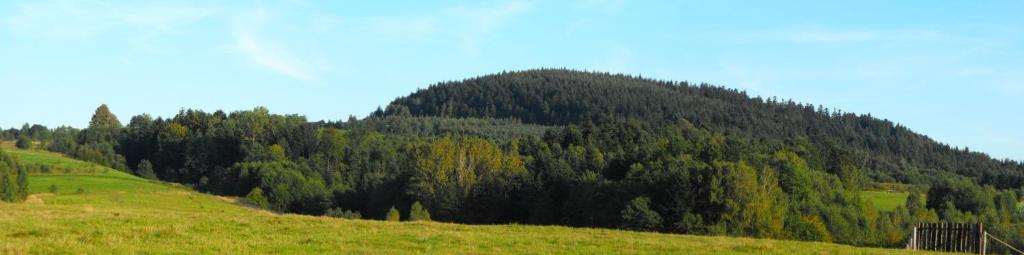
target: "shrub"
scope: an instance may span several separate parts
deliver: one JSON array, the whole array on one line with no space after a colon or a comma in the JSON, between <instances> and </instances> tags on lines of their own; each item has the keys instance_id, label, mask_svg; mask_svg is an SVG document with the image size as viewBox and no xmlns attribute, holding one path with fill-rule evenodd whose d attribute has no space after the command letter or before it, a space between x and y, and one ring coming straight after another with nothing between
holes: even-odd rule
<instances>
[{"instance_id":1,"label":"shrub","mask_svg":"<svg viewBox=\"0 0 1024 255\"><path fill-rule=\"evenodd\" d=\"M788 217L787 231L793 239L804 241L816 241L831 242L832 240L829 231L822 221L816 216L813 215L809 216L794 216Z\"/></svg>"},{"instance_id":2,"label":"shrub","mask_svg":"<svg viewBox=\"0 0 1024 255\"><path fill-rule=\"evenodd\" d=\"M418 200L412 206L410 211L409 220L412 221L431 221L430 214L422 205Z\"/></svg>"},{"instance_id":3,"label":"shrub","mask_svg":"<svg viewBox=\"0 0 1024 255\"><path fill-rule=\"evenodd\" d=\"M393 221L395 222L400 221L400 214L398 210L394 207L391 207L386 217L386 221Z\"/></svg>"},{"instance_id":4,"label":"shrub","mask_svg":"<svg viewBox=\"0 0 1024 255\"><path fill-rule=\"evenodd\" d=\"M57 193L58 189L58 188L55 184L51 184L49 187L49 192L52 193Z\"/></svg>"},{"instance_id":5,"label":"shrub","mask_svg":"<svg viewBox=\"0 0 1024 255\"><path fill-rule=\"evenodd\" d=\"M331 209L326 210L325 215L331 217L349 219L361 219L362 217L361 213L360 213L356 211L346 210L341 209L343 208L331 208Z\"/></svg>"},{"instance_id":6,"label":"shrub","mask_svg":"<svg viewBox=\"0 0 1024 255\"><path fill-rule=\"evenodd\" d=\"M152 164L147 160L141 160L136 169L136 174L141 177L148 179L157 179L157 178L152 168Z\"/></svg>"},{"instance_id":7,"label":"shrub","mask_svg":"<svg viewBox=\"0 0 1024 255\"><path fill-rule=\"evenodd\" d=\"M32 144L31 140L26 136L19 136L16 143L16 147L22 149L27 149L31 148Z\"/></svg>"},{"instance_id":8,"label":"shrub","mask_svg":"<svg viewBox=\"0 0 1024 255\"><path fill-rule=\"evenodd\" d=\"M256 206L260 208L269 208L270 204L266 197L263 195L263 191L259 187L255 187L247 194L243 201L249 204Z\"/></svg>"}]
</instances>

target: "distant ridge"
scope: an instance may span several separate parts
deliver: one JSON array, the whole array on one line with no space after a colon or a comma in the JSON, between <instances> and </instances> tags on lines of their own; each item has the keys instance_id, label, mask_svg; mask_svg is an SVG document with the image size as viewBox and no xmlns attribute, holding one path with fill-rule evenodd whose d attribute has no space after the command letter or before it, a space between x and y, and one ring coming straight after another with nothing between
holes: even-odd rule
<instances>
[{"instance_id":1,"label":"distant ridge","mask_svg":"<svg viewBox=\"0 0 1024 255\"><path fill-rule=\"evenodd\" d=\"M933 183L937 174L956 174L999 187L1018 187L1024 184L1024 167L1020 162L993 159L986 154L948 146L891 121L781 99L750 97L744 91L706 84L656 80L628 75L558 69L536 69L487 75L460 81L442 82L394 100L381 115L409 114L417 116L491 118L510 118L533 124L560 125L595 123L611 121L674 122L684 120L698 127L726 134L758 139L808 142L819 149L849 149L851 157L843 160L862 162L871 177L878 181L897 181L907 183Z\"/></svg>"}]
</instances>

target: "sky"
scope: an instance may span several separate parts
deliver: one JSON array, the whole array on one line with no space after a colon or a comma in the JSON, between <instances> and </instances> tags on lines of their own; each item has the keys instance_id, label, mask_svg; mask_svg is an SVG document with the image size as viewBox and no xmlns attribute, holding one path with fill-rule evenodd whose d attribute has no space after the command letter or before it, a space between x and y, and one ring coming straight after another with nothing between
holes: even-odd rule
<instances>
[{"instance_id":1,"label":"sky","mask_svg":"<svg viewBox=\"0 0 1024 255\"><path fill-rule=\"evenodd\" d=\"M85 127L96 106L106 103L123 122L140 113L169 117L184 108L232 111L264 106L276 113L299 113L311 120L345 120L351 115L361 117L394 99L437 82L462 79L504 71L538 68L567 68L631 74L666 80L706 82L747 91L751 95L783 98L888 119L947 144L985 152L997 158L1024 160L1024 19L1024 1L626 1L622 0L562 1L172 1L41 1L2 1L0 9L0 127L19 127L24 123Z\"/></svg>"}]
</instances>

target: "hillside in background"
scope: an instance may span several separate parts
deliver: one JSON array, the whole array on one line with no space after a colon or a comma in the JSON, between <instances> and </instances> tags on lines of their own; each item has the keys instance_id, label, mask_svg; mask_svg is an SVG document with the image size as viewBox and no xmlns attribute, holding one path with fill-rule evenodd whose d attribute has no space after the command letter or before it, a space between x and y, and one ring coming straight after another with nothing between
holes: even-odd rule
<instances>
[{"instance_id":1,"label":"hillside in background","mask_svg":"<svg viewBox=\"0 0 1024 255\"><path fill-rule=\"evenodd\" d=\"M706 84L655 80L625 75L555 69L540 69L489 75L458 81L439 83L397 99L376 115L493 118L516 119L526 123L546 125L580 125L610 121L635 120L653 123L673 123L684 120L702 129L752 139L811 143L816 150L845 150L847 155L838 160L850 161L861 167L876 181L933 184L952 175L964 176L981 183L1003 188L1020 187L1024 182L1024 165L1018 162L992 159L983 153L950 147L888 120L775 98L750 97L745 92ZM823 168L829 159L810 159L811 163Z\"/></svg>"},{"instance_id":2,"label":"hillside in background","mask_svg":"<svg viewBox=\"0 0 1024 255\"><path fill-rule=\"evenodd\" d=\"M647 254L685 253L744 254L753 252L763 254L823 253L834 254L892 254L906 251L852 247L834 244L725 237L706 237L593 229L508 225L478 226L424 222L391 222L352 220L273 213L244 206L235 199L198 193L182 186L142 179L123 172L44 151L15 149L5 142L0 148L21 159L23 164L35 166L30 181L31 196L24 203L0 203L0 253L158 253L171 251L189 253L358 253L381 254L434 253L528 254L584 254L607 253Z\"/></svg>"},{"instance_id":3,"label":"hillside in background","mask_svg":"<svg viewBox=\"0 0 1024 255\"><path fill-rule=\"evenodd\" d=\"M0 132L0 140L15 140L22 149L34 146L150 179L176 183L208 194L241 197L256 207L276 212L368 219L422 219L461 224L520 224L634 230L652 232L830 242L860 246L905 247L911 228L922 222L984 223L986 231L1024 247L1024 218L1019 205L1023 196L1020 162L992 160L984 154L951 148L885 120L773 99L751 98L738 91L713 86L651 80L638 77L562 70L534 70L498 74L438 84L404 97L362 119L351 118L343 122L311 122L299 114L276 115L265 108L231 112L185 109L170 117L135 115L123 124L105 104L97 108L86 129L29 125Z\"/></svg>"}]
</instances>

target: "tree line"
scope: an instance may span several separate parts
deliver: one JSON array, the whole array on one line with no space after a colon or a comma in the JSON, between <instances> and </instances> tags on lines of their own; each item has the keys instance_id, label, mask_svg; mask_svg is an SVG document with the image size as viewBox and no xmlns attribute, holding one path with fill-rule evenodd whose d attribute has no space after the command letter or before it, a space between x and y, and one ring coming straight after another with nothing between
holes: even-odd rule
<instances>
[{"instance_id":1,"label":"tree line","mask_svg":"<svg viewBox=\"0 0 1024 255\"><path fill-rule=\"evenodd\" d=\"M964 178L947 186L935 185L926 196L916 194L895 212L879 212L858 194L871 181L845 151L819 149L805 140L770 143L703 130L685 121L669 125L655 125L638 121L610 122L599 125L550 127L541 135L492 138L441 132L414 136L378 130L380 126L357 123L370 120L353 120L337 123L309 122L299 115L275 115L264 108L230 113L186 110L169 119L136 116L125 126L99 123L79 132L72 148L92 143L111 144L118 159L113 165L132 165L127 170L144 177L182 183L206 192L243 197L255 205L277 211L351 218L390 219L397 212L406 212L401 218L414 219L412 212L420 210L434 220L468 223L514 223L614 228L679 233L746 236L786 239L829 241L859 245L899 246L910 227L920 221L1019 222L1015 209L1018 191L979 186ZM415 123L423 118L383 116L370 118L410 118L406 120L371 120L376 122ZM824 158L837 163L818 169L808 159ZM108 111L100 109L96 115L105 115ZM480 129L497 128L481 124ZM117 130L106 136L106 129Z\"/></svg>"},{"instance_id":2,"label":"tree line","mask_svg":"<svg viewBox=\"0 0 1024 255\"><path fill-rule=\"evenodd\" d=\"M169 118L136 115L124 126L102 105L84 130L64 127L52 129L44 147L146 177L185 184L201 191L240 197L254 205L278 211L349 218L390 219L426 219L466 223L513 223L632 229L646 231L824 241L869 246L897 247L904 243L910 228L920 221L983 222L1001 236L1020 241L1024 228L1017 204L1023 192L1011 177L1019 174L1017 162L992 160L983 154L950 148L887 122L853 114L823 115L827 111L771 100L761 103L718 87L669 84L631 77L555 70L503 74L438 85L405 97L365 118L334 122L311 122L301 115L277 115L264 108L236 112L184 110ZM923 185L925 192L912 192L904 205L891 212L880 212L859 193L873 183L891 181ZM947 167L945 163L985 168L982 173ZM953 158L930 163L935 152Z\"/></svg>"}]
</instances>

